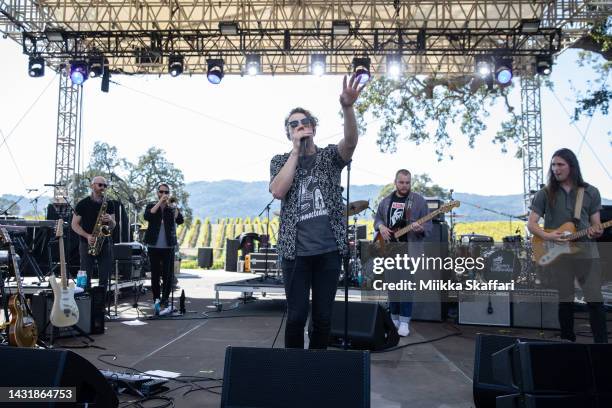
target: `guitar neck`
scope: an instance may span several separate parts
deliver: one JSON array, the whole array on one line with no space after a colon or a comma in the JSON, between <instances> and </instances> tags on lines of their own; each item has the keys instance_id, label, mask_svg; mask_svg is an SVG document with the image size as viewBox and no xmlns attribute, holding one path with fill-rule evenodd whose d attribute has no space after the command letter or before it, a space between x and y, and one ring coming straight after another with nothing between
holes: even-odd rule
<instances>
[{"instance_id":1,"label":"guitar neck","mask_svg":"<svg viewBox=\"0 0 612 408\"><path fill-rule=\"evenodd\" d=\"M9 247L9 250L11 258L11 262L17 284L17 294L21 297L23 292L21 278L19 269L17 264L16 257L16 253L13 244L11 243Z\"/></svg>"},{"instance_id":2,"label":"guitar neck","mask_svg":"<svg viewBox=\"0 0 612 408\"><path fill-rule=\"evenodd\" d=\"M432 219L444 211L442 208L440 208L417 220L415 222L419 224L422 224ZM412 230L412 225L409 225L395 232L394 235L397 238L402 236L408 233Z\"/></svg>"},{"instance_id":3,"label":"guitar neck","mask_svg":"<svg viewBox=\"0 0 612 408\"><path fill-rule=\"evenodd\" d=\"M584 229L584 230L579 231L566 237L567 240L575 240L587 235L588 229ZM600 225L602 229L608 228L608 227L612 226L612 220L610 220Z\"/></svg>"},{"instance_id":4,"label":"guitar neck","mask_svg":"<svg viewBox=\"0 0 612 408\"><path fill-rule=\"evenodd\" d=\"M67 288L67 278L65 262L65 255L64 244L63 235L59 240L59 248L60 262L61 280L62 288L65 289Z\"/></svg>"}]
</instances>

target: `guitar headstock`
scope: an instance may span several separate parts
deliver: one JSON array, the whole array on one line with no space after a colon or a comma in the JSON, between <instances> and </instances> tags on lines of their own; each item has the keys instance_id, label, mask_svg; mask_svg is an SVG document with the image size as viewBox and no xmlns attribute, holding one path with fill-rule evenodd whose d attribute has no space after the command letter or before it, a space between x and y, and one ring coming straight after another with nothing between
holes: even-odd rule
<instances>
[{"instance_id":1,"label":"guitar headstock","mask_svg":"<svg viewBox=\"0 0 612 408\"><path fill-rule=\"evenodd\" d=\"M62 219L58 219L56 223L55 232L57 238L59 238L63 237L63 221Z\"/></svg>"},{"instance_id":2,"label":"guitar headstock","mask_svg":"<svg viewBox=\"0 0 612 408\"><path fill-rule=\"evenodd\" d=\"M439 209L442 212L446 212L450 211L454 208L456 208L460 207L460 201L454 200L455 201L451 201L441 206Z\"/></svg>"},{"instance_id":3,"label":"guitar headstock","mask_svg":"<svg viewBox=\"0 0 612 408\"><path fill-rule=\"evenodd\" d=\"M0 228L0 243L1 243L5 245L10 245L12 242L9 234L6 228L1 227L3 228Z\"/></svg>"}]
</instances>

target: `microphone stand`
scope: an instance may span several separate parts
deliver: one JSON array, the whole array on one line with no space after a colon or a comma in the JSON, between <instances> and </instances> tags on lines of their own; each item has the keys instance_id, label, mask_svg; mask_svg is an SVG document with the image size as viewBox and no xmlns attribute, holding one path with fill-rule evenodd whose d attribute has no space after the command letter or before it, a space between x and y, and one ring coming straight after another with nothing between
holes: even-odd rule
<instances>
[{"instance_id":1,"label":"microphone stand","mask_svg":"<svg viewBox=\"0 0 612 408\"><path fill-rule=\"evenodd\" d=\"M261 282L267 280L268 276L268 264L269 242L269 236L270 212L271 204L275 201L274 197L265 207L259 214L258 217L259 217L265 212L267 213L266 236L265 252L264 256L265 262L265 267L264 276L260 277Z\"/></svg>"},{"instance_id":2,"label":"microphone stand","mask_svg":"<svg viewBox=\"0 0 612 408\"><path fill-rule=\"evenodd\" d=\"M12 203L9 207L4 210L0 211L0 215L3 215L8 216L8 211L10 210L18 204L23 198L24 197L20 197L20 198Z\"/></svg>"},{"instance_id":3,"label":"microphone stand","mask_svg":"<svg viewBox=\"0 0 612 408\"><path fill-rule=\"evenodd\" d=\"M346 217L346 226L345 239L347 250L343 256L344 276L344 332L342 345L344 350L348 350L349 345L348 340L348 319L349 315L348 296L349 287L348 284L349 260L349 255L348 251L349 247L348 238L349 211L350 203L350 182L351 166L352 160L350 160L347 165L347 190L346 199L347 203L345 215Z\"/></svg>"}]
</instances>

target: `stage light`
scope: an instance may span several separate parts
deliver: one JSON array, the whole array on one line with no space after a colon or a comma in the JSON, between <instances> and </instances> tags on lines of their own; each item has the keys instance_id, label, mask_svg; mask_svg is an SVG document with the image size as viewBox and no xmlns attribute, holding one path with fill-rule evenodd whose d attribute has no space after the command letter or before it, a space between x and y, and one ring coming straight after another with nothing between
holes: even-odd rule
<instances>
[{"instance_id":1,"label":"stage light","mask_svg":"<svg viewBox=\"0 0 612 408\"><path fill-rule=\"evenodd\" d=\"M28 72L30 77L40 77L44 76L45 68L45 60L41 57L29 56Z\"/></svg>"},{"instance_id":2,"label":"stage light","mask_svg":"<svg viewBox=\"0 0 612 408\"><path fill-rule=\"evenodd\" d=\"M537 19L522 19L520 25L520 29L522 33L533 34L533 33L537 33L539 30L541 20Z\"/></svg>"},{"instance_id":3,"label":"stage light","mask_svg":"<svg viewBox=\"0 0 612 408\"><path fill-rule=\"evenodd\" d=\"M553 62L552 61L552 57L547 55L540 55L536 57L536 71L538 74L545 75L547 76L551 74Z\"/></svg>"},{"instance_id":4,"label":"stage light","mask_svg":"<svg viewBox=\"0 0 612 408\"><path fill-rule=\"evenodd\" d=\"M48 29L44 31L44 33L46 37L49 42L63 42L64 40L64 36L62 31L52 29Z\"/></svg>"},{"instance_id":5,"label":"stage light","mask_svg":"<svg viewBox=\"0 0 612 408\"><path fill-rule=\"evenodd\" d=\"M95 57L90 57L89 62L89 77L91 78L100 77L103 75L104 71L104 57L102 56L93 56Z\"/></svg>"},{"instance_id":6,"label":"stage light","mask_svg":"<svg viewBox=\"0 0 612 408\"><path fill-rule=\"evenodd\" d=\"M487 56L477 55L475 57L475 71L480 77L484 79L491 75L493 71L494 67L491 57Z\"/></svg>"},{"instance_id":7,"label":"stage light","mask_svg":"<svg viewBox=\"0 0 612 408\"><path fill-rule=\"evenodd\" d=\"M176 77L183 73L184 67L184 57L181 55L171 55L169 58L169 63L168 65L169 73L172 77Z\"/></svg>"},{"instance_id":8,"label":"stage light","mask_svg":"<svg viewBox=\"0 0 612 408\"><path fill-rule=\"evenodd\" d=\"M75 60L70 62L70 78L73 85L82 85L88 77L88 66L86 62L81 60Z\"/></svg>"},{"instance_id":9,"label":"stage light","mask_svg":"<svg viewBox=\"0 0 612 408\"><path fill-rule=\"evenodd\" d=\"M513 75L512 66L512 60L508 58L497 59L496 63L495 74L495 78L498 84L503 86L508 85L511 83Z\"/></svg>"},{"instance_id":10,"label":"stage light","mask_svg":"<svg viewBox=\"0 0 612 408\"><path fill-rule=\"evenodd\" d=\"M387 75L390 79L395 80L399 80L401 76L402 72L402 62L400 54L391 54L386 56L386 61Z\"/></svg>"},{"instance_id":11,"label":"stage light","mask_svg":"<svg viewBox=\"0 0 612 408\"><path fill-rule=\"evenodd\" d=\"M260 61L260 55L256 54L248 54L250 55L246 55L246 70L248 74L248 75L253 76L257 75L260 71L261 66Z\"/></svg>"},{"instance_id":12,"label":"stage light","mask_svg":"<svg viewBox=\"0 0 612 408\"><path fill-rule=\"evenodd\" d=\"M352 62L354 73L358 78L360 85L364 85L369 81L371 77L370 72L370 57L354 57Z\"/></svg>"},{"instance_id":13,"label":"stage light","mask_svg":"<svg viewBox=\"0 0 612 408\"><path fill-rule=\"evenodd\" d=\"M350 32L350 22L346 20L334 20L332 23L332 33L334 36L339 35L348 35Z\"/></svg>"},{"instance_id":14,"label":"stage light","mask_svg":"<svg viewBox=\"0 0 612 408\"><path fill-rule=\"evenodd\" d=\"M311 56L310 69L311 73L317 76L321 76L325 74L326 70L326 56L323 54L313 54Z\"/></svg>"},{"instance_id":15,"label":"stage light","mask_svg":"<svg viewBox=\"0 0 612 408\"><path fill-rule=\"evenodd\" d=\"M221 33L221 34L226 35L237 35L238 33L238 23L233 21L221 21L223 22L219 22L218 26Z\"/></svg>"},{"instance_id":16,"label":"stage light","mask_svg":"<svg viewBox=\"0 0 612 408\"><path fill-rule=\"evenodd\" d=\"M224 63L223 59L207 59L207 67L208 65L207 77L208 81L213 84L219 84L224 76Z\"/></svg>"},{"instance_id":17,"label":"stage light","mask_svg":"<svg viewBox=\"0 0 612 408\"><path fill-rule=\"evenodd\" d=\"M426 51L426 33L425 29L420 29L417 35L417 50L418 52L422 52Z\"/></svg>"}]
</instances>

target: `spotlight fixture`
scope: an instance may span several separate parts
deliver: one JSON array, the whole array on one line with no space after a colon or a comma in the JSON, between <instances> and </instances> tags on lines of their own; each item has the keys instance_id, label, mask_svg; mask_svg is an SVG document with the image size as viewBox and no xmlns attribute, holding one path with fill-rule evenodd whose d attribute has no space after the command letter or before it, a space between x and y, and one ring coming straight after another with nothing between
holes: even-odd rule
<instances>
[{"instance_id":1,"label":"spotlight fixture","mask_svg":"<svg viewBox=\"0 0 612 408\"><path fill-rule=\"evenodd\" d=\"M370 57L354 57L352 62L354 73L358 78L360 85L364 85L369 81L371 77L370 72Z\"/></svg>"},{"instance_id":2,"label":"spotlight fixture","mask_svg":"<svg viewBox=\"0 0 612 408\"><path fill-rule=\"evenodd\" d=\"M491 56L475 55L475 71L477 75L484 79L490 76L494 69L494 67Z\"/></svg>"},{"instance_id":3,"label":"spotlight fixture","mask_svg":"<svg viewBox=\"0 0 612 408\"><path fill-rule=\"evenodd\" d=\"M512 66L512 60L509 58L501 58L496 60L495 74L495 78L498 84L503 86L510 85L512 80L513 75Z\"/></svg>"},{"instance_id":4,"label":"spotlight fixture","mask_svg":"<svg viewBox=\"0 0 612 408\"><path fill-rule=\"evenodd\" d=\"M168 67L169 73L172 77L176 77L183 73L184 67L184 57L181 55L171 55L169 58L169 62Z\"/></svg>"},{"instance_id":5,"label":"spotlight fixture","mask_svg":"<svg viewBox=\"0 0 612 408\"><path fill-rule=\"evenodd\" d=\"M547 76L551 74L552 70L553 61L552 60L552 56L546 55L540 55L536 57L536 72L541 75L545 75Z\"/></svg>"},{"instance_id":6,"label":"spotlight fixture","mask_svg":"<svg viewBox=\"0 0 612 408\"><path fill-rule=\"evenodd\" d=\"M400 54L389 54L386 58L386 72L388 77L393 80L399 80L401 76L402 72L402 58Z\"/></svg>"},{"instance_id":7,"label":"spotlight fixture","mask_svg":"<svg viewBox=\"0 0 612 408\"><path fill-rule=\"evenodd\" d=\"M253 76L257 75L260 71L261 66L260 59L260 55L256 54L248 54L250 55L246 55L246 71L248 75Z\"/></svg>"},{"instance_id":8,"label":"spotlight fixture","mask_svg":"<svg viewBox=\"0 0 612 408\"><path fill-rule=\"evenodd\" d=\"M62 31L53 29L48 29L44 31L44 34L49 42L63 42L64 40L64 36Z\"/></svg>"},{"instance_id":9,"label":"spotlight fixture","mask_svg":"<svg viewBox=\"0 0 612 408\"><path fill-rule=\"evenodd\" d=\"M348 35L350 32L350 22L346 20L334 20L332 23L332 33L334 36L339 35Z\"/></svg>"},{"instance_id":10,"label":"spotlight fixture","mask_svg":"<svg viewBox=\"0 0 612 408\"><path fill-rule=\"evenodd\" d=\"M326 71L326 56L323 54L311 54L310 69L311 73L317 76L322 76Z\"/></svg>"},{"instance_id":11,"label":"spotlight fixture","mask_svg":"<svg viewBox=\"0 0 612 408\"><path fill-rule=\"evenodd\" d=\"M42 57L30 56L29 61L28 68L28 72L30 77L40 77L44 76L45 68L45 62Z\"/></svg>"},{"instance_id":12,"label":"spotlight fixture","mask_svg":"<svg viewBox=\"0 0 612 408\"><path fill-rule=\"evenodd\" d=\"M208 68L207 73L207 78L210 83L215 84L219 84L224 76L224 63L223 59L207 59L207 64Z\"/></svg>"},{"instance_id":13,"label":"spotlight fixture","mask_svg":"<svg viewBox=\"0 0 612 408\"><path fill-rule=\"evenodd\" d=\"M238 23L233 21L220 21L218 25L221 34L226 35L237 35L238 33Z\"/></svg>"},{"instance_id":14,"label":"spotlight fixture","mask_svg":"<svg viewBox=\"0 0 612 408\"><path fill-rule=\"evenodd\" d=\"M104 57L102 56L93 56L95 57L90 57L89 62L89 77L92 78L101 77L104 73Z\"/></svg>"},{"instance_id":15,"label":"spotlight fixture","mask_svg":"<svg viewBox=\"0 0 612 408\"><path fill-rule=\"evenodd\" d=\"M86 61L80 60L74 60L70 62L70 78L73 85L81 85L85 82L88 77L88 65Z\"/></svg>"},{"instance_id":16,"label":"spotlight fixture","mask_svg":"<svg viewBox=\"0 0 612 408\"><path fill-rule=\"evenodd\" d=\"M520 23L520 30L522 33L531 34L536 33L539 31L540 23L541 23L540 19L523 19Z\"/></svg>"}]
</instances>

